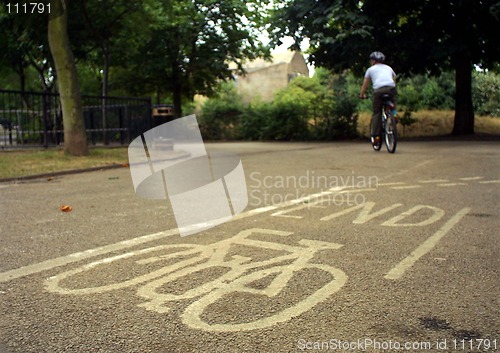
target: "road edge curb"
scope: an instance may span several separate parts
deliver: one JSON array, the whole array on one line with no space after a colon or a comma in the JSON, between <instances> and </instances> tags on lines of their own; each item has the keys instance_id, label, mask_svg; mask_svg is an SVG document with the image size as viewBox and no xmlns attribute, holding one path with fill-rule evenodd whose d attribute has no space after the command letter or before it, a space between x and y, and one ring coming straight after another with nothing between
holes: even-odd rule
<instances>
[{"instance_id":1,"label":"road edge curb","mask_svg":"<svg viewBox=\"0 0 500 353\"><path fill-rule=\"evenodd\" d=\"M129 164L113 164L111 165L106 165L94 167L87 168L57 171L46 173L30 175L26 176L14 177L0 179L0 183L5 183L10 182L32 180L46 178L84 173L88 172L92 172L102 170L106 170L122 168L127 168Z\"/></svg>"}]
</instances>

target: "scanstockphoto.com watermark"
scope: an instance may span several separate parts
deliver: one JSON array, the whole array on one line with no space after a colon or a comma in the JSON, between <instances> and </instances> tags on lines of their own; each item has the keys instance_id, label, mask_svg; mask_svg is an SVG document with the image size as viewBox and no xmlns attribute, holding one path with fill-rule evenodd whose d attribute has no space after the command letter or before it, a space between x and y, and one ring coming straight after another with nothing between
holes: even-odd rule
<instances>
[{"instance_id":1,"label":"scanstockphoto.com watermark","mask_svg":"<svg viewBox=\"0 0 500 353\"><path fill-rule=\"evenodd\" d=\"M392 352L397 351L406 351L415 353L429 351L433 350L438 351L445 351L453 347L457 348L455 339L455 346L453 346L453 342L449 342L445 339L439 339L435 341L405 341L405 342L394 340L381 340L373 338L362 338L352 341L336 339L336 338L322 341L315 341L303 339L299 339L297 342L297 348L301 351L319 351L362 352L373 351L373 350L381 352L390 351Z\"/></svg>"},{"instance_id":2,"label":"scanstockphoto.com watermark","mask_svg":"<svg viewBox=\"0 0 500 353\"><path fill-rule=\"evenodd\" d=\"M365 195L359 191L378 188L379 180L378 176L371 176L355 175L353 171L350 175L321 175L308 169L305 173L298 175L265 175L259 172L253 172L249 175L250 183L248 184L249 200L249 205L255 207L260 207L300 200L310 205L322 204L326 206L330 205L338 206L342 205L353 206L364 204L366 200ZM312 192L315 196L313 198L309 197Z\"/></svg>"}]
</instances>

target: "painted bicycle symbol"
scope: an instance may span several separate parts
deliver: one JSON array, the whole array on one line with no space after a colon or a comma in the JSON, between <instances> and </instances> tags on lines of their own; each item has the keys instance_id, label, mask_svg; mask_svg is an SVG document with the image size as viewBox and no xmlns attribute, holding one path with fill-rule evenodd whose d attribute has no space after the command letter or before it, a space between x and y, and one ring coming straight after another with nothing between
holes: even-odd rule
<instances>
[{"instance_id":1,"label":"painted bicycle symbol","mask_svg":"<svg viewBox=\"0 0 500 353\"><path fill-rule=\"evenodd\" d=\"M183 323L193 328L208 331L238 331L259 329L269 327L302 314L328 298L342 287L347 280L346 273L329 265L310 262L318 251L339 249L342 245L335 243L304 239L298 241L298 246L249 238L256 234L286 237L293 233L266 229L247 229L230 238L209 245L187 244L161 245L102 259L58 274L46 280L45 285L47 290L54 293L79 295L100 293L134 286L138 286L137 295L146 300L138 306L160 313L168 312L182 300L195 300L186 306L181 316ZM274 311L268 316L258 318L251 321L234 323L209 323L204 320L204 313L211 310L210 306L220 301L234 300L231 296L237 293L242 293L272 298L281 293L293 277L309 269L326 273L330 280L298 302L279 311ZM163 262L167 264L148 273L124 280L92 287L74 288L63 283L73 277L92 271L104 272L106 266L125 260L131 261L135 257L140 258L133 262L139 266L151 266ZM163 291L166 285L182 282L183 283L205 270L225 268L226 272L216 278L206 278L203 283L182 291ZM252 257L230 254L235 245L250 247L258 251L277 251L280 255L256 261ZM265 288L256 287L251 284L266 278L273 278Z\"/></svg>"}]
</instances>

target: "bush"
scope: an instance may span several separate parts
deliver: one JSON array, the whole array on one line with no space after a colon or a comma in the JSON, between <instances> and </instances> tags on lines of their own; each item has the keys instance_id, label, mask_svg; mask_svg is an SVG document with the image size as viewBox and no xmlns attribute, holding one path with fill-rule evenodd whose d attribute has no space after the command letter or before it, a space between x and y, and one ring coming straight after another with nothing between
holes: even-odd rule
<instances>
[{"instance_id":1,"label":"bush","mask_svg":"<svg viewBox=\"0 0 500 353\"><path fill-rule=\"evenodd\" d=\"M353 79L350 73L333 76L327 71L322 69L317 69L317 74L314 78L302 77L297 77L288 86L277 93L272 103L253 103L245 108L233 84L222 84L216 96L207 100L202 108L200 116L200 127L204 138L211 139L280 140L304 140L308 139L329 140L337 138L354 137L357 133L357 94L353 93L354 88L349 86L349 80Z\"/></svg>"},{"instance_id":2,"label":"bush","mask_svg":"<svg viewBox=\"0 0 500 353\"><path fill-rule=\"evenodd\" d=\"M265 103L253 103L246 108L239 127L239 136L246 140L262 140L267 139L268 133L268 121L272 119L272 108L271 104Z\"/></svg>"},{"instance_id":3,"label":"bush","mask_svg":"<svg viewBox=\"0 0 500 353\"><path fill-rule=\"evenodd\" d=\"M339 137L355 137L357 133L358 108L357 110L359 88L349 85L351 73L346 74L334 76L332 83L333 93L332 125L332 138Z\"/></svg>"},{"instance_id":4,"label":"bush","mask_svg":"<svg viewBox=\"0 0 500 353\"><path fill-rule=\"evenodd\" d=\"M244 106L232 82L226 82L221 85L215 97L208 99L202 107L200 118L200 129L204 138L211 140L227 140L239 138L239 132L238 127L245 111Z\"/></svg>"},{"instance_id":5,"label":"bush","mask_svg":"<svg viewBox=\"0 0 500 353\"><path fill-rule=\"evenodd\" d=\"M416 111L422 109L454 109L454 81L453 74L449 73L443 73L439 76L415 75L401 80L398 84L398 105L404 106L412 111Z\"/></svg>"},{"instance_id":6,"label":"bush","mask_svg":"<svg viewBox=\"0 0 500 353\"><path fill-rule=\"evenodd\" d=\"M303 140L309 138L307 118L307 107L302 101L282 101L278 100L273 102L270 115L265 128L263 138L267 140Z\"/></svg>"},{"instance_id":7,"label":"bush","mask_svg":"<svg viewBox=\"0 0 500 353\"><path fill-rule=\"evenodd\" d=\"M240 125L239 134L243 139L250 140L303 140L309 137L307 122L305 118L307 114L303 102L298 101L276 100L271 103L255 103L248 106Z\"/></svg>"},{"instance_id":8,"label":"bush","mask_svg":"<svg viewBox=\"0 0 500 353\"><path fill-rule=\"evenodd\" d=\"M318 96L321 89L320 83L307 77L297 77L287 87L279 91L276 95L272 105L271 115L268 121L267 131L267 136L279 140L300 140L309 138L309 121L314 115L318 103Z\"/></svg>"},{"instance_id":9,"label":"bush","mask_svg":"<svg viewBox=\"0 0 500 353\"><path fill-rule=\"evenodd\" d=\"M473 86L472 91L474 108L476 113L483 115L500 116L500 75L490 72L475 72L473 75Z\"/></svg>"}]
</instances>

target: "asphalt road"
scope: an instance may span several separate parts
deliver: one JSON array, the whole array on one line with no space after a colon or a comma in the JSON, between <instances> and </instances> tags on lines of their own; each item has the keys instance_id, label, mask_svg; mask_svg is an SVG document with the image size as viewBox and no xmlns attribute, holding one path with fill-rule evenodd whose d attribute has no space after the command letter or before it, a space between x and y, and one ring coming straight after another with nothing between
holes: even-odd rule
<instances>
[{"instance_id":1,"label":"asphalt road","mask_svg":"<svg viewBox=\"0 0 500 353\"><path fill-rule=\"evenodd\" d=\"M499 217L500 151L498 142L401 142L395 155L373 151L367 143L246 143L208 144L210 150L238 153L242 160L248 192L248 208L229 222L187 237L179 237L171 204L164 200L143 200L135 194L128 168L79 174L0 185L0 353L29 352L297 352L329 351L336 352L500 352L499 299ZM60 212L60 205L71 205L72 212ZM207 208L213 207L213 200L202 199Z\"/></svg>"}]
</instances>

